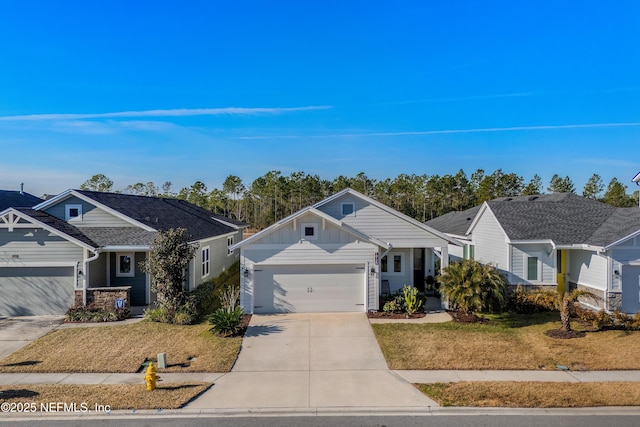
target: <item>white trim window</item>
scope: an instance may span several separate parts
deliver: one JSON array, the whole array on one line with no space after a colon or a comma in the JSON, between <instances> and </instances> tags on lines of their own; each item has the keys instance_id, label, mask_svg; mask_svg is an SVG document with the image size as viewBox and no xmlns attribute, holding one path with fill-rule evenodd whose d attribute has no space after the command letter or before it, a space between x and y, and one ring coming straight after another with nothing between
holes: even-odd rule
<instances>
[{"instance_id":1,"label":"white trim window","mask_svg":"<svg viewBox=\"0 0 640 427\"><path fill-rule=\"evenodd\" d=\"M78 218L80 220L82 220L82 205L78 204L67 204L69 205L65 205L65 220L67 221Z\"/></svg>"},{"instance_id":2,"label":"white trim window","mask_svg":"<svg viewBox=\"0 0 640 427\"><path fill-rule=\"evenodd\" d=\"M404 270L404 257L402 253L390 253L381 258L381 265L380 272L387 274L403 274Z\"/></svg>"},{"instance_id":3,"label":"white trim window","mask_svg":"<svg viewBox=\"0 0 640 427\"><path fill-rule=\"evenodd\" d=\"M227 236L227 255L229 256L234 254L234 251L228 248L234 244L234 238L233 236L229 236L228 238Z\"/></svg>"},{"instance_id":4,"label":"white trim window","mask_svg":"<svg viewBox=\"0 0 640 427\"><path fill-rule=\"evenodd\" d=\"M207 246L202 248L201 253L201 272L202 278L209 276L210 270L210 246Z\"/></svg>"},{"instance_id":5,"label":"white trim window","mask_svg":"<svg viewBox=\"0 0 640 427\"><path fill-rule=\"evenodd\" d=\"M524 270L525 276L527 281L534 282L542 282L542 264L539 256L535 254L524 254Z\"/></svg>"},{"instance_id":6,"label":"white trim window","mask_svg":"<svg viewBox=\"0 0 640 427\"><path fill-rule=\"evenodd\" d=\"M132 252L125 253L116 253L116 277L135 277L135 254Z\"/></svg>"},{"instance_id":7,"label":"white trim window","mask_svg":"<svg viewBox=\"0 0 640 427\"><path fill-rule=\"evenodd\" d=\"M353 202L344 202L346 203L341 203L341 210L342 216L355 216L355 206Z\"/></svg>"},{"instance_id":8,"label":"white trim window","mask_svg":"<svg viewBox=\"0 0 640 427\"><path fill-rule=\"evenodd\" d=\"M317 240L318 236L318 224L314 223L302 223L301 226L301 236L302 240Z\"/></svg>"}]
</instances>

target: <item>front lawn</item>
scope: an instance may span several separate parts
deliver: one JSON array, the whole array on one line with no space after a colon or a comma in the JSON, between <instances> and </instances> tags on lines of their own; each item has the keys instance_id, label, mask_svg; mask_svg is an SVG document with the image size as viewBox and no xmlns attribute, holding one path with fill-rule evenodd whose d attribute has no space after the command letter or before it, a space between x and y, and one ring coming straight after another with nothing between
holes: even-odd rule
<instances>
[{"instance_id":1,"label":"front lawn","mask_svg":"<svg viewBox=\"0 0 640 427\"><path fill-rule=\"evenodd\" d=\"M640 399L640 384L630 382L578 383L535 382L462 382L458 383L449 383L419 384L417 388L443 406L486 407L552 408L615 406L637 406Z\"/></svg>"},{"instance_id":2,"label":"front lawn","mask_svg":"<svg viewBox=\"0 0 640 427\"><path fill-rule=\"evenodd\" d=\"M545 335L546 330L560 328L558 313L541 313L529 315L518 315L508 314L493 316L488 324L465 324L452 322L436 324L371 324L373 330L390 368L399 370L474 369L512 369L516 370L557 369L556 365L564 365L573 370L595 370L640 369L640 332L619 331L587 332L585 337L565 340L551 338ZM579 329L579 322L573 322L574 329Z\"/></svg>"},{"instance_id":3,"label":"front lawn","mask_svg":"<svg viewBox=\"0 0 640 427\"><path fill-rule=\"evenodd\" d=\"M40 385L22 385L0 386L0 402L14 403L21 406L20 412L25 412L25 404L30 412L34 412L39 415L44 415L48 412L63 412L64 408L57 405L66 403L72 412L86 412L95 416L110 410L127 409L137 410L148 409L178 409L209 388L211 384L201 383L181 383L179 384L161 384L153 391L147 391L145 384L97 385L76 385L70 384ZM11 413L10 406L6 412Z\"/></svg>"},{"instance_id":4,"label":"front lawn","mask_svg":"<svg viewBox=\"0 0 640 427\"><path fill-rule=\"evenodd\" d=\"M168 367L161 372L228 372L232 367L240 350L242 337L222 338L215 336L209 331L211 326L207 324L185 326L148 322L140 322L130 325L61 329L53 332L33 342L0 361L0 372L98 372L131 373L138 372L145 360L156 360L158 353L166 352Z\"/></svg>"}]
</instances>

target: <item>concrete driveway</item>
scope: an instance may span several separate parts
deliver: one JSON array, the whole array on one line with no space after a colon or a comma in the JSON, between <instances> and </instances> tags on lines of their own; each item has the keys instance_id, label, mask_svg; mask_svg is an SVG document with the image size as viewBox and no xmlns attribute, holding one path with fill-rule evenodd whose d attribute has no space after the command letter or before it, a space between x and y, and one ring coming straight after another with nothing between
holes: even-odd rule
<instances>
[{"instance_id":1,"label":"concrete driveway","mask_svg":"<svg viewBox=\"0 0 640 427\"><path fill-rule=\"evenodd\" d=\"M307 313L303 314L254 315L244 339L243 346L232 372L220 378L210 390L187 406L191 409L232 408L378 408L420 407L437 406L435 402L425 396L409 383L389 370L364 313Z\"/></svg>"},{"instance_id":2,"label":"concrete driveway","mask_svg":"<svg viewBox=\"0 0 640 427\"><path fill-rule=\"evenodd\" d=\"M6 357L18 349L38 338L48 333L63 323L64 316L26 316L24 317L0 317L0 360Z\"/></svg>"}]
</instances>

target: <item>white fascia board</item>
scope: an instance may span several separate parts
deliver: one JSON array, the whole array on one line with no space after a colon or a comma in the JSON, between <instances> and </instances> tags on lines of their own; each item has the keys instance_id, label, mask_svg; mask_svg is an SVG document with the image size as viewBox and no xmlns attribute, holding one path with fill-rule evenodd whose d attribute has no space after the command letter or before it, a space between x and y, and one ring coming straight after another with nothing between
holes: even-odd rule
<instances>
[{"instance_id":1,"label":"white fascia board","mask_svg":"<svg viewBox=\"0 0 640 427\"><path fill-rule=\"evenodd\" d=\"M23 213L12 208L10 208L2 212L3 213L10 211L19 217L29 222L35 226L46 230L64 239L76 244L93 252L94 252L98 249L91 246L63 232L41 222Z\"/></svg>"},{"instance_id":2,"label":"white fascia board","mask_svg":"<svg viewBox=\"0 0 640 427\"><path fill-rule=\"evenodd\" d=\"M508 243L510 243L513 245L540 244L547 244L551 245L554 250L557 247L553 241L554 240L548 239L540 239L536 240L512 240Z\"/></svg>"},{"instance_id":3,"label":"white fascia board","mask_svg":"<svg viewBox=\"0 0 640 427\"><path fill-rule=\"evenodd\" d=\"M233 228L237 230L238 230L250 227L247 225L242 226L231 223L215 217L212 217L210 218L221 223L225 225Z\"/></svg>"},{"instance_id":4,"label":"white fascia board","mask_svg":"<svg viewBox=\"0 0 640 427\"><path fill-rule=\"evenodd\" d=\"M150 251L150 246L124 245L114 245L110 246L103 246L101 249L102 252L146 252Z\"/></svg>"},{"instance_id":5,"label":"white fascia board","mask_svg":"<svg viewBox=\"0 0 640 427\"><path fill-rule=\"evenodd\" d=\"M144 224L130 217L125 215L120 212L93 199L72 189L70 189L40 204L36 205L33 209L37 210L41 210L53 205L54 205L67 198L73 196L77 197L84 201L102 209L107 212L146 231L159 231L154 228Z\"/></svg>"},{"instance_id":6,"label":"white fascia board","mask_svg":"<svg viewBox=\"0 0 640 427\"><path fill-rule=\"evenodd\" d=\"M640 230L637 231L618 240L610 244L605 246L604 249L607 250L629 239L636 237L636 236L640 235Z\"/></svg>"},{"instance_id":7,"label":"white fascia board","mask_svg":"<svg viewBox=\"0 0 640 427\"><path fill-rule=\"evenodd\" d=\"M509 244L513 243L505 231L500 222L490 208L487 202L483 202L482 206L474 218L472 222L467 230L466 235L472 235L472 231L480 220L480 219L485 213L487 211L492 215L494 220L497 224L504 236L505 242Z\"/></svg>"},{"instance_id":8,"label":"white fascia board","mask_svg":"<svg viewBox=\"0 0 640 427\"><path fill-rule=\"evenodd\" d=\"M307 207L277 222L255 234L229 247L229 250L234 250L241 247L246 245L263 237L280 228L292 220L300 216L309 211L312 207Z\"/></svg>"},{"instance_id":9,"label":"white fascia board","mask_svg":"<svg viewBox=\"0 0 640 427\"><path fill-rule=\"evenodd\" d=\"M346 194L349 194L381 209L388 213L397 217L417 227L453 244L457 245L460 243L454 239L451 239L447 234L443 233L392 208L376 200L354 190L350 188L347 188L313 205L313 209L328 203L341 197Z\"/></svg>"},{"instance_id":10,"label":"white fascia board","mask_svg":"<svg viewBox=\"0 0 640 427\"><path fill-rule=\"evenodd\" d=\"M632 182L635 182L636 184L640 183L640 172L636 174L632 180Z\"/></svg>"}]
</instances>

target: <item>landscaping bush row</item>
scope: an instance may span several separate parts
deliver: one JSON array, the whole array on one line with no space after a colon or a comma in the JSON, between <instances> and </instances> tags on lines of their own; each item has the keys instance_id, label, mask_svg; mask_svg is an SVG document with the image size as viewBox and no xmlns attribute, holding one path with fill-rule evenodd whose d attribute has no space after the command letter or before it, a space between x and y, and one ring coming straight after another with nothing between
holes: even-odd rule
<instances>
[{"instance_id":1,"label":"landscaping bush row","mask_svg":"<svg viewBox=\"0 0 640 427\"><path fill-rule=\"evenodd\" d=\"M91 304L85 307L83 306L69 308L66 313L65 316L67 322L108 322L124 320L130 317L131 313L129 309L117 309L105 310L97 308Z\"/></svg>"},{"instance_id":2,"label":"landscaping bush row","mask_svg":"<svg viewBox=\"0 0 640 427\"><path fill-rule=\"evenodd\" d=\"M617 311L610 314L603 310L597 312L577 306L576 306L575 311L577 317L584 321L592 324L592 325L600 330L605 330L612 329L634 331L640 331L640 313L637 313L633 316Z\"/></svg>"}]
</instances>

